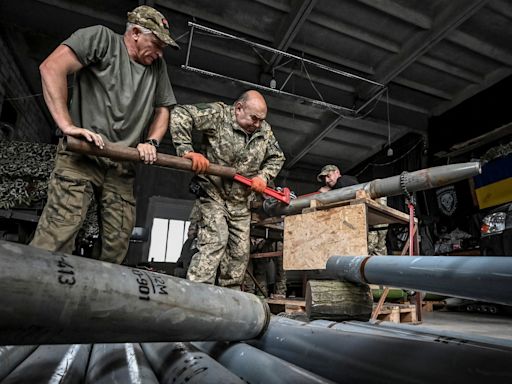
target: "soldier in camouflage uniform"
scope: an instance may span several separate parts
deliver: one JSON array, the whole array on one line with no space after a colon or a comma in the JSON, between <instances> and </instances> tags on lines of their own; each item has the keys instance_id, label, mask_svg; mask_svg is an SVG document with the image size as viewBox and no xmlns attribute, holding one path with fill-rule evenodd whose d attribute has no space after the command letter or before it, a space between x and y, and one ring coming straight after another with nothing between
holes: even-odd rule
<instances>
[{"instance_id":1,"label":"soldier in camouflage uniform","mask_svg":"<svg viewBox=\"0 0 512 384\"><path fill-rule=\"evenodd\" d=\"M176 103L168 76L162 50L169 45L178 47L170 36L168 22L160 12L148 6L141 6L128 13L128 23L125 35L119 35L104 26L94 26L78 30L51 53L40 67L45 101L58 127L64 134L84 139L103 149L105 139L126 146L137 147L141 160L152 164L156 159L156 147L165 134L169 119L169 108ZM31 245L53 251L72 252L77 234L85 218L92 195L96 194L100 213L100 235L102 247L100 260L121 264L127 251L135 213L133 190L134 165L59 150L48 191L48 200L41 217ZM76 73L71 106L67 107L67 74ZM141 136L148 129L145 143L140 143Z\"/></svg>"},{"instance_id":2,"label":"soldier in camouflage uniform","mask_svg":"<svg viewBox=\"0 0 512 384\"><path fill-rule=\"evenodd\" d=\"M269 125L265 120L267 112L266 102L261 94L255 91L246 91L231 107L221 102L203 104L178 106L172 111L170 126L174 144L178 155L191 159L193 170L199 173L206 171L210 161L225 166L233 167L241 174L252 179L252 185L250 189L234 181L211 175L198 175L198 181L202 189L202 195L199 199L201 218L198 237L198 253L193 257L186 277L193 281L214 284L219 270L218 285L240 289L249 259L250 242L249 238L250 224L249 197L251 190L262 193L269 181L277 175L283 165L285 158ZM203 133L205 144L205 156L194 151L192 144L192 133L194 129Z\"/></svg>"}]
</instances>

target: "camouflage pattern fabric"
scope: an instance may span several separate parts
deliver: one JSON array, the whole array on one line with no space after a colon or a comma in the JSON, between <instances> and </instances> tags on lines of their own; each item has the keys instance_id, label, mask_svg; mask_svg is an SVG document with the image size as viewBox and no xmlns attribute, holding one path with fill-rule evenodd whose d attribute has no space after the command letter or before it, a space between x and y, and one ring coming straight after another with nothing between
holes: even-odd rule
<instances>
[{"instance_id":1,"label":"camouflage pattern fabric","mask_svg":"<svg viewBox=\"0 0 512 384\"><path fill-rule=\"evenodd\" d=\"M368 255L388 255L386 244L387 230L387 224L382 224L374 227L374 228L379 230L368 231ZM374 200L382 205L387 206L387 197L382 197Z\"/></svg>"},{"instance_id":2,"label":"camouflage pattern fabric","mask_svg":"<svg viewBox=\"0 0 512 384\"><path fill-rule=\"evenodd\" d=\"M48 194L48 200L40 219L31 245L44 249L69 253L74 249L75 239L86 217L87 211L94 194L98 196L98 202L100 213L100 231L101 247L100 260L121 264L126 254L132 229L134 224L135 204L133 193L133 173L127 171L122 163L108 166L92 157L61 151L57 156L54 171L50 180Z\"/></svg>"},{"instance_id":3,"label":"camouflage pattern fabric","mask_svg":"<svg viewBox=\"0 0 512 384\"><path fill-rule=\"evenodd\" d=\"M273 258L275 265L276 274L275 278L275 282L274 293L280 295L286 295L287 291L287 285L286 287L287 282L286 273L283 267L283 256ZM283 250L283 243L278 241L276 250Z\"/></svg>"},{"instance_id":4,"label":"camouflage pattern fabric","mask_svg":"<svg viewBox=\"0 0 512 384\"><path fill-rule=\"evenodd\" d=\"M198 224L200 221L201 216L200 215L200 204L199 199L196 199L192 208L191 212L189 216L190 225L198 225Z\"/></svg>"},{"instance_id":5,"label":"camouflage pattern fabric","mask_svg":"<svg viewBox=\"0 0 512 384\"><path fill-rule=\"evenodd\" d=\"M39 201L46 199L46 193L49 177L53 168L56 148L56 145L16 141L10 141L2 140L0 143L0 208L8 209L20 206L29 206Z\"/></svg>"},{"instance_id":6,"label":"camouflage pattern fabric","mask_svg":"<svg viewBox=\"0 0 512 384\"><path fill-rule=\"evenodd\" d=\"M368 234L368 255L387 255L386 238L387 233L387 229L381 229L383 230L370 231Z\"/></svg>"},{"instance_id":7,"label":"camouflage pattern fabric","mask_svg":"<svg viewBox=\"0 0 512 384\"><path fill-rule=\"evenodd\" d=\"M249 234L250 228L249 197L251 190L245 186L227 179L211 175L198 175L198 181L207 197L200 197L200 210L201 218L198 239L198 252L193 258L187 276L191 280L213 284L219 267L218 283L222 286L238 287L242 283L249 258ZM249 136L236 122L234 107L219 102L206 104L176 106L171 113L170 128L174 145L179 156L194 150L192 144L192 131L197 130L203 134L205 156L213 163L235 168L238 173L250 178L260 176L268 182L278 174L284 162L285 158L276 140L268 123L262 122L260 129Z\"/></svg>"},{"instance_id":8,"label":"camouflage pattern fabric","mask_svg":"<svg viewBox=\"0 0 512 384\"><path fill-rule=\"evenodd\" d=\"M273 133L269 124L264 121L261 125L260 129L251 135L247 134L238 125L235 118L234 107L219 102L217 103L176 106L171 113L170 126L172 137L178 156L182 156L185 152L194 151L192 144L192 129L202 132L206 141L204 154L210 162L230 167L234 167L238 173L250 178L258 175L268 182L277 176L284 162L285 158ZM200 185L209 197L219 202L226 200L247 205L251 190L245 186L227 179L211 175L198 175Z\"/></svg>"},{"instance_id":9,"label":"camouflage pattern fabric","mask_svg":"<svg viewBox=\"0 0 512 384\"><path fill-rule=\"evenodd\" d=\"M512 153L512 141L508 142L508 143L496 146L490 149L482 156L480 160L483 161L490 161L497 158L506 156Z\"/></svg>"},{"instance_id":10,"label":"camouflage pattern fabric","mask_svg":"<svg viewBox=\"0 0 512 384\"><path fill-rule=\"evenodd\" d=\"M218 285L238 289L242 282L249 259L250 244L249 240L250 220L250 213L246 206L227 202L221 204L211 198L199 198L201 218L198 236L198 252L192 258L187 275L187 279L198 282L214 284L219 268Z\"/></svg>"},{"instance_id":11,"label":"camouflage pattern fabric","mask_svg":"<svg viewBox=\"0 0 512 384\"><path fill-rule=\"evenodd\" d=\"M43 206L46 202L48 185L55 162L56 150L56 145L42 143L1 140L0 145L0 209L24 209L36 206ZM79 242L87 243L99 237L99 232L96 201L93 196L86 218L77 237Z\"/></svg>"}]
</instances>

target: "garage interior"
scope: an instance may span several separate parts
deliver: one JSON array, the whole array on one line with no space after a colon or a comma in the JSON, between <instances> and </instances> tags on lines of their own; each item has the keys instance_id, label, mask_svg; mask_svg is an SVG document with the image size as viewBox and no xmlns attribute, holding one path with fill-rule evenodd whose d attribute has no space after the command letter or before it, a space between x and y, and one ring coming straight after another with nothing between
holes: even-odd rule
<instances>
[{"instance_id":1,"label":"garage interior","mask_svg":"<svg viewBox=\"0 0 512 384\"><path fill-rule=\"evenodd\" d=\"M265 0L179 1L175 0L129 1L18 0L0 2L0 225L0 238L5 258L24 253L39 261L39 253L24 247L31 239L46 199L46 191L60 134L47 108L42 93L39 65L57 46L77 29L99 24L123 35L127 12L140 5L154 6L168 18L171 33L182 49L163 52L178 105L221 101L230 105L246 89L258 89L269 104L267 119L287 159L274 184L300 197L319 191L317 175L326 164L336 164L343 174L357 178L366 190L334 201L312 196L298 212L265 216L255 204L251 228L253 237L269 240L270 249L252 249L253 260L266 260L267 288L254 290L250 298L218 294L214 287L195 287L174 276L195 197L188 189L193 173L138 163L135 185L136 221L127 257L116 274L124 268L162 276L170 292L184 289L186 299L177 294L169 308L133 308L133 314L115 324L119 331L87 332L87 323L58 329L39 328L34 314L32 332L11 329L13 298L0 301L7 317L0 335L0 383L41 382L275 382L451 382L510 381L512 349L512 116L508 95L512 85L512 2L503 0ZM337 316L334 296L318 295L317 288L335 295L341 272L325 265L329 256L368 256L367 235L385 230L385 255L411 260L407 255L433 260L419 276L413 265L404 266L404 280L398 280L390 266L373 273L374 256L364 260L367 275L364 282L372 297L367 318ZM369 186L401 175L400 186L425 169L428 182L408 196L407 187L387 196L387 205L380 206ZM97 223L86 224L74 253L83 271L100 271L89 258L98 236ZM1 269L15 281L17 271L37 280L47 264L22 258ZM452 172L458 164L478 164L480 172L451 180L451 173L432 176L437 168ZM110 292L97 303L122 310L135 298ZM276 281L277 258L283 258L286 279L284 295L272 294ZM117 277L98 272L85 281L91 286L117 282ZM177 155L168 131L158 150L162 154ZM348 220L354 231L337 228L339 216ZM178 311L184 322L160 320ZM66 307L61 317L76 319L73 309ZM204 316L193 311L191 306L205 306ZM0 280L7 293L11 280ZM362 210L362 222L355 218L357 208ZM208 367L199 372L195 360ZM199 295L216 297L210 303ZM275 314L267 320L267 307ZM334 237L321 237L330 230Z\"/></svg>"}]
</instances>

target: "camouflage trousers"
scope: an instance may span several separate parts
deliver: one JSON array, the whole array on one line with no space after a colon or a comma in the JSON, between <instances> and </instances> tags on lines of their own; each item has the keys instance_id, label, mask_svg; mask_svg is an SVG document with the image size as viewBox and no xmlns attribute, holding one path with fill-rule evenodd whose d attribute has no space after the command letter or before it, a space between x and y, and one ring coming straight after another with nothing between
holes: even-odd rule
<instances>
[{"instance_id":1,"label":"camouflage trousers","mask_svg":"<svg viewBox=\"0 0 512 384\"><path fill-rule=\"evenodd\" d=\"M57 154L55 167L50 180L48 190L48 199L39 221L34 237L30 245L47 250L71 253L75 246L75 238L85 219L87 211L94 193L98 201L99 221L101 247L100 260L120 264L123 260L127 252L135 215L135 201L133 195L133 185L134 175L133 170L122 164L62 151Z\"/></svg>"},{"instance_id":2,"label":"camouflage trousers","mask_svg":"<svg viewBox=\"0 0 512 384\"><path fill-rule=\"evenodd\" d=\"M250 213L246 205L232 204L228 201L221 203L207 197L199 198L200 220L197 245L198 251L192 258L187 275L187 279L198 282L214 284L219 268L218 284L222 286L235 288L242 283L249 259L250 243L249 237L250 227Z\"/></svg>"}]
</instances>

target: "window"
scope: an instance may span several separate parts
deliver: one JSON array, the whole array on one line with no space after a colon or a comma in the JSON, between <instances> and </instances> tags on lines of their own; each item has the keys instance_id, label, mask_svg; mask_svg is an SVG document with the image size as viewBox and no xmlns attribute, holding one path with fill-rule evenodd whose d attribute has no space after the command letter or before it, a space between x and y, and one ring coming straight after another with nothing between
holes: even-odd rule
<instances>
[{"instance_id":1,"label":"window","mask_svg":"<svg viewBox=\"0 0 512 384\"><path fill-rule=\"evenodd\" d=\"M176 262L180 255L183 243L187 240L188 227L190 223L189 221L173 220L158 218L154 218L151 234L149 257L149 261L160 262Z\"/></svg>"}]
</instances>

